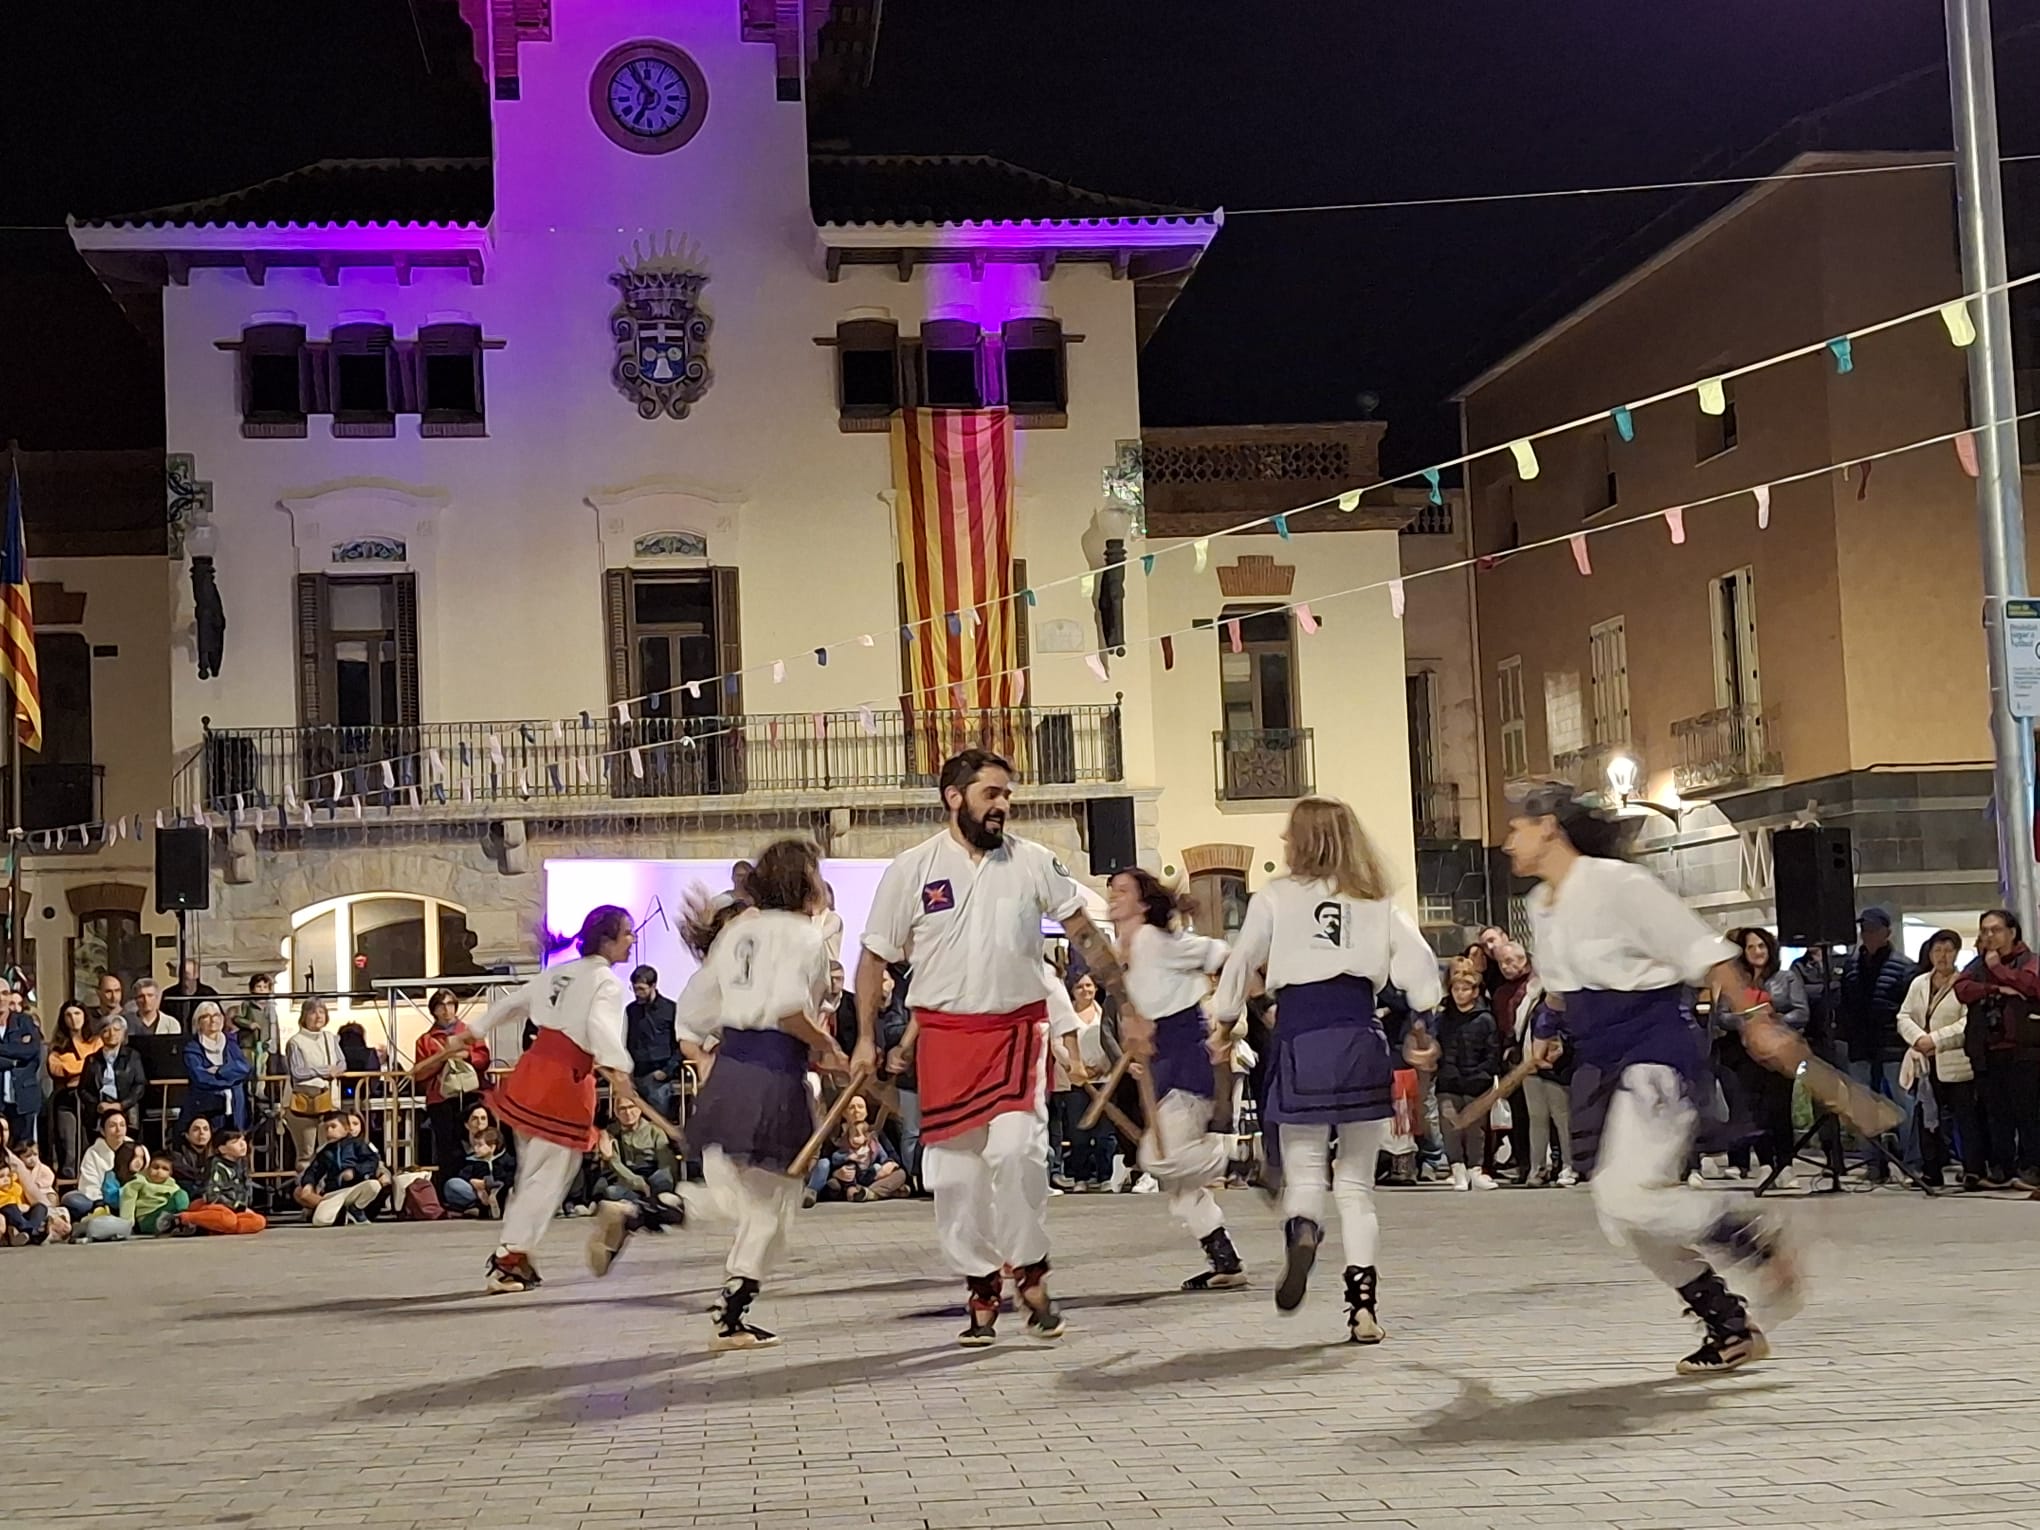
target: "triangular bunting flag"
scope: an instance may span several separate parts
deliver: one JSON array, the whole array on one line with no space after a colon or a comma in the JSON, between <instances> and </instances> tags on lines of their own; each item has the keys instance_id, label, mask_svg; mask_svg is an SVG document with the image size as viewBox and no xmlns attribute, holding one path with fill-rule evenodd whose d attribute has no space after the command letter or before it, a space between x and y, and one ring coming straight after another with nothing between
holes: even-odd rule
<instances>
[{"instance_id":1,"label":"triangular bunting flag","mask_svg":"<svg viewBox=\"0 0 2040 1530\"><path fill-rule=\"evenodd\" d=\"M1400 577L1389 581L1388 587L1390 606L1393 616L1400 621L1405 616L1406 598L1404 582Z\"/></svg>"},{"instance_id":2,"label":"triangular bunting flag","mask_svg":"<svg viewBox=\"0 0 2040 1530\"><path fill-rule=\"evenodd\" d=\"M1756 504L1758 529L1768 529L1771 507L1771 489L1769 485L1756 486L1752 491Z\"/></svg>"},{"instance_id":3,"label":"triangular bunting flag","mask_svg":"<svg viewBox=\"0 0 2040 1530\"><path fill-rule=\"evenodd\" d=\"M1686 535L1682 507L1667 508L1663 513L1669 532L1671 542L1675 545L1682 545L1686 540Z\"/></svg>"},{"instance_id":4,"label":"triangular bunting flag","mask_svg":"<svg viewBox=\"0 0 2040 1530\"><path fill-rule=\"evenodd\" d=\"M1286 541L1291 539L1291 532L1286 513L1277 513L1272 518L1273 527L1280 538Z\"/></svg>"},{"instance_id":5,"label":"triangular bunting flag","mask_svg":"<svg viewBox=\"0 0 2040 1530\"><path fill-rule=\"evenodd\" d=\"M823 646L813 650L817 666L826 667L829 661L827 647Z\"/></svg>"},{"instance_id":6,"label":"triangular bunting flag","mask_svg":"<svg viewBox=\"0 0 2040 1530\"><path fill-rule=\"evenodd\" d=\"M1240 620L1236 619L1228 619L1225 623L1225 628L1230 651L1235 654L1243 652L1243 644Z\"/></svg>"},{"instance_id":7,"label":"triangular bunting flag","mask_svg":"<svg viewBox=\"0 0 2040 1530\"><path fill-rule=\"evenodd\" d=\"M1199 538L1193 544L1195 572L1200 573L1204 572L1207 566L1210 543L1210 538Z\"/></svg>"},{"instance_id":8,"label":"triangular bunting flag","mask_svg":"<svg viewBox=\"0 0 2040 1530\"><path fill-rule=\"evenodd\" d=\"M1633 442L1635 432L1632 412L1628 406L1617 406L1609 412L1619 437L1624 442Z\"/></svg>"},{"instance_id":9,"label":"triangular bunting flag","mask_svg":"<svg viewBox=\"0 0 2040 1530\"><path fill-rule=\"evenodd\" d=\"M1087 666L1101 683L1109 683L1110 676L1102 657L1096 652L1086 654L1085 661Z\"/></svg>"},{"instance_id":10,"label":"triangular bunting flag","mask_svg":"<svg viewBox=\"0 0 2040 1530\"><path fill-rule=\"evenodd\" d=\"M1574 533L1567 537L1578 572L1583 576L1590 576L1592 572L1586 537L1583 533Z\"/></svg>"},{"instance_id":11,"label":"triangular bunting flag","mask_svg":"<svg viewBox=\"0 0 2040 1530\"><path fill-rule=\"evenodd\" d=\"M1172 670L1174 665L1175 655L1173 639L1172 635L1163 635L1160 639L1160 645L1165 671Z\"/></svg>"},{"instance_id":12,"label":"triangular bunting flag","mask_svg":"<svg viewBox=\"0 0 2040 1530\"><path fill-rule=\"evenodd\" d=\"M1296 619L1301 630L1307 634L1315 634L1319 629L1319 623L1312 612L1308 602L1300 602L1295 608Z\"/></svg>"},{"instance_id":13,"label":"triangular bunting flag","mask_svg":"<svg viewBox=\"0 0 2040 1530\"><path fill-rule=\"evenodd\" d=\"M1343 513L1350 514L1357 510L1361 497L1360 490L1347 490L1339 494L1336 501L1338 509Z\"/></svg>"},{"instance_id":14,"label":"triangular bunting flag","mask_svg":"<svg viewBox=\"0 0 2040 1530\"><path fill-rule=\"evenodd\" d=\"M869 705L859 707L858 711L860 727L866 736L877 736L878 732L874 711Z\"/></svg>"},{"instance_id":15,"label":"triangular bunting flag","mask_svg":"<svg viewBox=\"0 0 2040 1530\"><path fill-rule=\"evenodd\" d=\"M1528 438L1522 438L1510 443L1509 447L1520 477L1524 480L1530 480L1537 477L1541 469L1534 446Z\"/></svg>"},{"instance_id":16,"label":"triangular bunting flag","mask_svg":"<svg viewBox=\"0 0 2040 1530\"><path fill-rule=\"evenodd\" d=\"M1965 431L1953 437L1953 446L1960 465L1965 474L1973 479L1978 478L1980 473L1975 436L1972 431Z\"/></svg>"}]
</instances>

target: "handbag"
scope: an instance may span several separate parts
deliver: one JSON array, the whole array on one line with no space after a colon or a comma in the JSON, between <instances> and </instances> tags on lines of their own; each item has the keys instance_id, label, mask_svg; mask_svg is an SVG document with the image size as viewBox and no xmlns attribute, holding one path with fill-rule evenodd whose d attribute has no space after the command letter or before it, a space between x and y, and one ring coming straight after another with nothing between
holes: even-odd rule
<instances>
[{"instance_id":1,"label":"handbag","mask_svg":"<svg viewBox=\"0 0 2040 1530\"><path fill-rule=\"evenodd\" d=\"M293 1088L288 1107L290 1114L315 1117L322 1115L335 1108L334 1092L329 1085L316 1089Z\"/></svg>"},{"instance_id":2,"label":"handbag","mask_svg":"<svg viewBox=\"0 0 2040 1530\"><path fill-rule=\"evenodd\" d=\"M438 1074L441 1096L450 1097L478 1091L481 1087L481 1080L475 1068L465 1057L458 1057L443 1065Z\"/></svg>"},{"instance_id":3,"label":"handbag","mask_svg":"<svg viewBox=\"0 0 2040 1530\"><path fill-rule=\"evenodd\" d=\"M401 1211L401 1219L415 1221L433 1221L446 1219L447 1214L429 1177L413 1182L406 1191Z\"/></svg>"}]
</instances>

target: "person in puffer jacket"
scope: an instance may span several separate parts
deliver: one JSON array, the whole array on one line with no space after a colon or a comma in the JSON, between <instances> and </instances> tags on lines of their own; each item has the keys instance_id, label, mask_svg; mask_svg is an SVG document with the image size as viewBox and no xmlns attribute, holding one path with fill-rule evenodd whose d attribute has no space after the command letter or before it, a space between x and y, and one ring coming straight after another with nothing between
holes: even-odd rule
<instances>
[{"instance_id":1,"label":"person in puffer jacket","mask_svg":"<svg viewBox=\"0 0 2040 1530\"><path fill-rule=\"evenodd\" d=\"M1439 1051L1435 1083L1454 1189L1494 1189L1495 1181L1481 1169L1487 1124L1484 1116L1461 1127L1452 1125L1452 1116L1494 1085L1501 1048L1495 1021L1483 996L1481 979L1472 964L1461 958L1451 967L1447 1002L1439 1011L1432 1027Z\"/></svg>"}]
</instances>

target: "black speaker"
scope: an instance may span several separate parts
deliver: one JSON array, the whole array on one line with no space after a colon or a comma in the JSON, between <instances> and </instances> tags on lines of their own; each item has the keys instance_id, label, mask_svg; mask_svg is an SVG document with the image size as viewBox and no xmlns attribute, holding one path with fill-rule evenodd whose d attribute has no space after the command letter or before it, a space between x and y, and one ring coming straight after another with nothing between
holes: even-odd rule
<instances>
[{"instance_id":1,"label":"black speaker","mask_svg":"<svg viewBox=\"0 0 2040 1530\"><path fill-rule=\"evenodd\" d=\"M200 827L158 828L155 845L155 903L157 912L203 910L209 908L209 831Z\"/></svg>"},{"instance_id":2,"label":"black speaker","mask_svg":"<svg viewBox=\"0 0 2040 1530\"><path fill-rule=\"evenodd\" d=\"M1856 934L1852 841L1850 831L1842 828L1808 827L1776 830L1773 836L1774 887L1780 943L1803 947L1853 944Z\"/></svg>"},{"instance_id":3,"label":"black speaker","mask_svg":"<svg viewBox=\"0 0 2040 1530\"><path fill-rule=\"evenodd\" d=\"M1108 875L1137 865L1133 800L1130 796L1088 800L1085 805L1086 839L1090 869L1093 875Z\"/></svg>"}]
</instances>

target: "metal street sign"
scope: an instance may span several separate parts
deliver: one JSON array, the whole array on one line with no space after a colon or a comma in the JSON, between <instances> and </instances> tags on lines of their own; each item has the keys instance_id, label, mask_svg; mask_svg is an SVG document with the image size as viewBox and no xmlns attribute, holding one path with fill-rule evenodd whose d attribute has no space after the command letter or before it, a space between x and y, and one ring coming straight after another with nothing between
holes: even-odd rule
<instances>
[{"instance_id":1,"label":"metal street sign","mask_svg":"<svg viewBox=\"0 0 2040 1530\"><path fill-rule=\"evenodd\" d=\"M2010 710L2014 716L2027 719L2040 718L2040 600L2009 599L2004 602L2004 630L2007 682Z\"/></svg>"}]
</instances>

